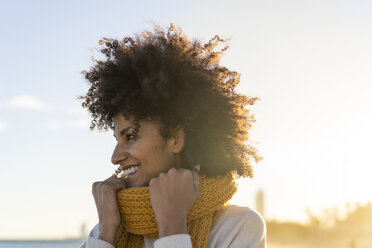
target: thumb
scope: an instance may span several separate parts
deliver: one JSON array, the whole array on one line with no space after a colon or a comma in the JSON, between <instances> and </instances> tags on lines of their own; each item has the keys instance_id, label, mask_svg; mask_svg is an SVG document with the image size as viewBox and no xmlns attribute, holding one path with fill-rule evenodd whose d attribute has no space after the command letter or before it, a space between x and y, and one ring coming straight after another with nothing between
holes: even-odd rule
<instances>
[{"instance_id":1,"label":"thumb","mask_svg":"<svg viewBox=\"0 0 372 248\"><path fill-rule=\"evenodd\" d=\"M192 172L193 176L193 182L195 191L199 193L200 191L200 175L199 177L200 169L200 165L198 164L195 166L194 167Z\"/></svg>"}]
</instances>

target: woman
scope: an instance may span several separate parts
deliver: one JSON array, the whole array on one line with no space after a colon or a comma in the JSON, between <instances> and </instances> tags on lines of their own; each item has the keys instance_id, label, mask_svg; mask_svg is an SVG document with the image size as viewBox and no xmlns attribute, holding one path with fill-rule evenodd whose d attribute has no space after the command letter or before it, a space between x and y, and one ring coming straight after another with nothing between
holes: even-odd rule
<instances>
[{"instance_id":1,"label":"woman","mask_svg":"<svg viewBox=\"0 0 372 248\"><path fill-rule=\"evenodd\" d=\"M226 41L216 36L204 45L198 40L189 41L180 29L171 24L167 31L154 24L154 32L147 31L133 37L125 37L122 41L104 38L100 42L105 60L95 60L95 65L83 73L91 84L87 94L81 97L83 104L91 113L93 118L91 128L112 129L117 142L111 159L112 163L119 166L116 174L101 182L95 182L91 188L100 220L81 247L89 248L98 247L220 247L266 247L266 227L263 218L253 209L231 205L227 203L236 191L235 177L253 177L250 159L261 160L254 148L243 143L248 139L248 130L255 119L244 107L248 104L253 105L257 99L238 94L234 90L239 82L239 74L219 65L220 56L227 47L215 52L217 46Z\"/></svg>"}]
</instances>

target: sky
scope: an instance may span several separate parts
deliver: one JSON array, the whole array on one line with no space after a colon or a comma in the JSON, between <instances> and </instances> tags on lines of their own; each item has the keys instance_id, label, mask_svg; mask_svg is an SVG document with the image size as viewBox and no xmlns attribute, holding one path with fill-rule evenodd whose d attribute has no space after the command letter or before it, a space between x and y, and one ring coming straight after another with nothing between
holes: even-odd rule
<instances>
[{"instance_id":1,"label":"sky","mask_svg":"<svg viewBox=\"0 0 372 248\"><path fill-rule=\"evenodd\" d=\"M265 198L264 218L285 221L307 222L306 208L319 215L324 208L341 207L348 202L372 202L371 158L372 122L372 31L372 5L370 1L353 0L291 1L287 0L227 1L157 1L0 1L1 58L0 65L0 239L66 238L78 235L83 222L90 230L98 220L91 190L92 183L110 177L115 168L110 161L115 142L111 132L89 131L90 117L77 97L86 93L89 85L80 72L92 66L91 57L97 55L98 40L103 37L120 38L153 28L148 21L153 21L165 27L172 22L181 27L189 38L196 38L206 42L216 34L224 38L231 38L230 47L222 58L221 63L242 75L237 91L243 94L260 97L260 101L249 107L256 120L250 132L250 142L264 159L253 166L255 177L251 179L239 179L239 190L230 203L255 208L255 194L262 188Z\"/></svg>"}]
</instances>

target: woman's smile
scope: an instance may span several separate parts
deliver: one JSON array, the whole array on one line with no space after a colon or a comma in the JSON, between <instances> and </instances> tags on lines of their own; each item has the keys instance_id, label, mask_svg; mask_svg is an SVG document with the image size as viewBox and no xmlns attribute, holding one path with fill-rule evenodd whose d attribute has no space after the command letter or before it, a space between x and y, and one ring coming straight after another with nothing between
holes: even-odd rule
<instances>
[{"instance_id":1,"label":"woman's smile","mask_svg":"<svg viewBox=\"0 0 372 248\"><path fill-rule=\"evenodd\" d=\"M141 168L141 166L135 166L137 167L132 167L131 170L133 171L129 172L129 174L126 173L126 180L129 178L133 177L134 175L138 174L138 172Z\"/></svg>"}]
</instances>

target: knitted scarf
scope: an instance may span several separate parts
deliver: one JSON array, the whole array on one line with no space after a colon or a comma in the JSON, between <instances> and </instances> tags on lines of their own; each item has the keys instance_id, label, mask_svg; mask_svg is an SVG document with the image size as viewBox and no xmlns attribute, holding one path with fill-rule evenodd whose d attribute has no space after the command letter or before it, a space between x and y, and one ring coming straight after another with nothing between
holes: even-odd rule
<instances>
[{"instance_id":1,"label":"knitted scarf","mask_svg":"<svg viewBox=\"0 0 372 248\"><path fill-rule=\"evenodd\" d=\"M228 202L236 192L237 186L235 179L231 172L224 176L208 177L204 175L200 175L200 195L189 212L187 218L187 232L191 237L193 248L203 248L207 247L210 230L222 209L226 207ZM116 248L142 248L143 237L158 238L158 225L151 204L149 191L149 187L135 187L122 190L117 193L117 197L121 216L121 224L116 234L115 240L114 244Z\"/></svg>"}]
</instances>

